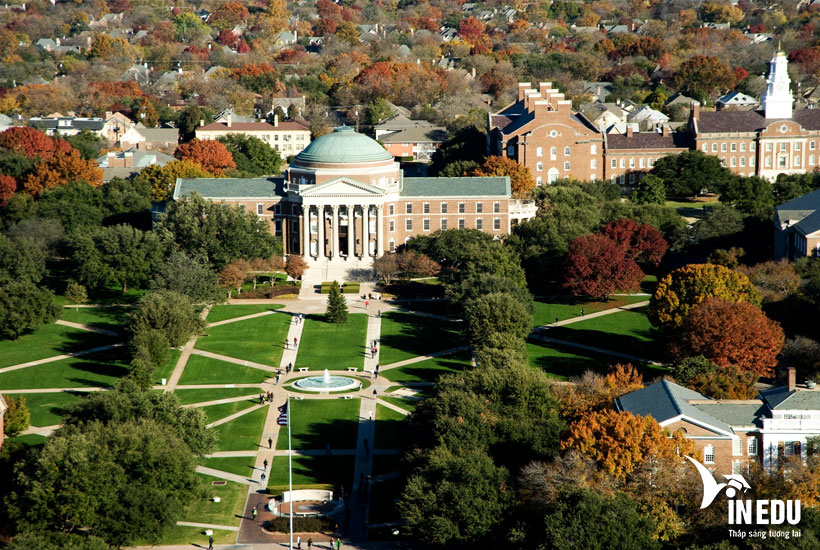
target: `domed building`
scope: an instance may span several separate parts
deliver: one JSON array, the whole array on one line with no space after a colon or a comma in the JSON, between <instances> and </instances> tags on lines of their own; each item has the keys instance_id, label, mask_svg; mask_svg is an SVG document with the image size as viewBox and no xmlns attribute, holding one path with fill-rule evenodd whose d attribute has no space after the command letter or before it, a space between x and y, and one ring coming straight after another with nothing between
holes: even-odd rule
<instances>
[{"instance_id":1,"label":"domed building","mask_svg":"<svg viewBox=\"0 0 820 550\"><path fill-rule=\"evenodd\" d=\"M374 258L393 251L412 237L442 229L473 228L498 236L508 233L512 224L534 217L536 208L533 202L512 199L509 177L405 177L397 161L376 141L347 127L340 127L315 140L295 157L282 178L217 179L211 178L177 179L174 200L196 193L211 200L241 205L270 223L271 232L282 238L286 254L301 254L311 266L334 270L370 268Z\"/></svg>"}]
</instances>

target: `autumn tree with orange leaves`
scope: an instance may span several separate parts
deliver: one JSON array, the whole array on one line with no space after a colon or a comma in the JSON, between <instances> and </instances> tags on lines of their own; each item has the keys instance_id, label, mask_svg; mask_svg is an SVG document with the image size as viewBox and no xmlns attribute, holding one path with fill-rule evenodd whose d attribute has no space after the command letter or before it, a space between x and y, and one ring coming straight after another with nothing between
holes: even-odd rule
<instances>
[{"instance_id":1,"label":"autumn tree with orange leaves","mask_svg":"<svg viewBox=\"0 0 820 550\"><path fill-rule=\"evenodd\" d=\"M514 197L523 198L528 196L535 187L535 180L527 167L518 163L513 159L502 156L488 156L484 163L473 171L472 175L477 176L508 176L510 179L511 190Z\"/></svg>"},{"instance_id":2,"label":"autumn tree with orange leaves","mask_svg":"<svg viewBox=\"0 0 820 550\"><path fill-rule=\"evenodd\" d=\"M581 376L571 380L572 384L554 386L553 393L561 405L561 413L564 418L569 420L578 419L594 411L613 408L615 398L640 389L644 387L642 376L631 364L618 364L610 366L608 374L604 375L593 371L587 371Z\"/></svg>"},{"instance_id":3,"label":"autumn tree with orange leaves","mask_svg":"<svg viewBox=\"0 0 820 550\"><path fill-rule=\"evenodd\" d=\"M175 149L174 157L180 160L189 160L200 164L205 171L219 175L223 174L225 170L237 168L231 154L221 142L214 140L203 140L195 139L187 143L181 144Z\"/></svg>"},{"instance_id":4,"label":"autumn tree with orange leaves","mask_svg":"<svg viewBox=\"0 0 820 550\"><path fill-rule=\"evenodd\" d=\"M13 195L17 188L17 182L14 177L7 175L0 175L0 207L4 206Z\"/></svg>"},{"instance_id":5,"label":"autumn tree with orange leaves","mask_svg":"<svg viewBox=\"0 0 820 550\"><path fill-rule=\"evenodd\" d=\"M32 195L37 195L47 188L65 185L71 182L78 182L83 181L95 187L102 185L103 170L99 168L94 160L85 160L77 149L70 148L70 151L59 151L50 158L39 163L23 182L24 189Z\"/></svg>"},{"instance_id":6,"label":"autumn tree with orange leaves","mask_svg":"<svg viewBox=\"0 0 820 550\"><path fill-rule=\"evenodd\" d=\"M695 445L679 431L669 435L652 416L637 416L627 412L618 412L611 410L603 410L590 413L571 424L567 438L562 443L562 450L574 450L593 460L606 472L616 478L622 480L647 460L654 458L670 460L678 460L684 455L695 455Z\"/></svg>"},{"instance_id":7,"label":"autumn tree with orange leaves","mask_svg":"<svg viewBox=\"0 0 820 550\"><path fill-rule=\"evenodd\" d=\"M42 159L50 159L58 150L65 151L70 150L72 146L63 140L56 140L48 136L43 132L31 127L11 127L0 134L0 148L18 153L32 159L38 157Z\"/></svg>"}]
</instances>

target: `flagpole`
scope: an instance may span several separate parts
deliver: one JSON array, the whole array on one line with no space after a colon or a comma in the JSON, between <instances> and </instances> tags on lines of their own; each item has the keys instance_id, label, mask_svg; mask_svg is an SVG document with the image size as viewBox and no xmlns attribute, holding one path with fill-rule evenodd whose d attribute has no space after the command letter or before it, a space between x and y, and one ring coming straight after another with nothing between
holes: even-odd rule
<instances>
[{"instance_id":1,"label":"flagpole","mask_svg":"<svg viewBox=\"0 0 820 550\"><path fill-rule=\"evenodd\" d=\"M293 549L293 516L294 512L293 508L294 506L292 480L292 457L291 434L291 419L292 411L289 405L289 393L286 402L287 408L288 438L289 464L288 468L289 472L289 485L290 503L289 526L290 543L289 548Z\"/></svg>"}]
</instances>

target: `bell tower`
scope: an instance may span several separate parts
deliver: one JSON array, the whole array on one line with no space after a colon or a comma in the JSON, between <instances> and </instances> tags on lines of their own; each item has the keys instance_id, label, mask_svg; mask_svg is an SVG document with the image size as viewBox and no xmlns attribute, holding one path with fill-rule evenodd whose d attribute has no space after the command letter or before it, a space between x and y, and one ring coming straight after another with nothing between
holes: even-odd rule
<instances>
[{"instance_id":1,"label":"bell tower","mask_svg":"<svg viewBox=\"0 0 820 550\"><path fill-rule=\"evenodd\" d=\"M787 69L788 65L788 60L785 53L779 47L769 64L769 71L766 82L767 86L762 98L762 104L766 119L779 118L792 118L793 102L794 99L790 89L790 80Z\"/></svg>"}]
</instances>

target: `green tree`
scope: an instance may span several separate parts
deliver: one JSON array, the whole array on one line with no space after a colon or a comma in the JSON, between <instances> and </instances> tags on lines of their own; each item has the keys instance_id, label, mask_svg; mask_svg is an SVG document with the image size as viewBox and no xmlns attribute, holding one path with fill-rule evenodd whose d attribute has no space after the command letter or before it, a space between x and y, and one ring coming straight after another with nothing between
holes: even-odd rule
<instances>
[{"instance_id":1,"label":"green tree","mask_svg":"<svg viewBox=\"0 0 820 550\"><path fill-rule=\"evenodd\" d=\"M223 294L219 287L217 275L204 260L191 257L183 252L177 252L170 255L157 269L149 286L153 290L169 290L177 292L186 296L195 304L222 300Z\"/></svg>"},{"instance_id":2,"label":"green tree","mask_svg":"<svg viewBox=\"0 0 820 550\"><path fill-rule=\"evenodd\" d=\"M83 158L89 160L94 159L99 156L106 143L99 135L86 128L79 133L65 138L68 143L80 152Z\"/></svg>"},{"instance_id":3,"label":"green tree","mask_svg":"<svg viewBox=\"0 0 820 550\"><path fill-rule=\"evenodd\" d=\"M283 162L278 152L258 138L242 134L229 134L219 138L219 141L224 144L233 157L236 167L236 171L251 177L268 176L280 173Z\"/></svg>"},{"instance_id":4,"label":"green tree","mask_svg":"<svg viewBox=\"0 0 820 550\"><path fill-rule=\"evenodd\" d=\"M130 342L130 347L132 352L131 377L142 389L147 390L151 388L153 371L157 368L168 364L171 358L169 342L164 333L154 329L144 329L133 333Z\"/></svg>"},{"instance_id":5,"label":"green tree","mask_svg":"<svg viewBox=\"0 0 820 550\"><path fill-rule=\"evenodd\" d=\"M175 34L178 41L184 43L190 43L195 42L200 38L204 36L208 33L208 28L198 16L192 12L183 12L176 16L172 22Z\"/></svg>"},{"instance_id":6,"label":"green tree","mask_svg":"<svg viewBox=\"0 0 820 550\"><path fill-rule=\"evenodd\" d=\"M330 287L325 318L327 322L336 323L346 323L348 314L347 306L345 297L341 293L338 282L334 281Z\"/></svg>"},{"instance_id":7,"label":"green tree","mask_svg":"<svg viewBox=\"0 0 820 550\"><path fill-rule=\"evenodd\" d=\"M25 397L22 395L16 399L6 396L4 399L8 407L4 416L4 432L6 436L13 437L25 431L30 425L30 413Z\"/></svg>"},{"instance_id":8,"label":"green tree","mask_svg":"<svg viewBox=\"0 0 820 550\"><path fill-rule=\"evenodd\" d=\"M714 363L702 355L688 357L683 359L672 367L672 375L681 385L689 385L690 382L700 375L707 374L719 368Z\"/></svg>"},{"instance_id":9,"label":"green tree","mask_svg":"<svg viewBox=\"0 0 820 550\"><path fill-rule=\"evenodd\" d=\"M84 304L88 299L87 291L85 287L75 281L69 281L66 288L65 296L66 302L77 306L76 310L79 310L79 305Z\"/></svg>"},{"instance_id":10,"label":"green tree","mask_svg":"<svg viewBox=\"0 0 820 550\"><path fill-rule=\"evenodd\" d=\"M648 174L640 179L635 189L630 197L633 202L638 205L649 204L658 204L662 205L665 203L666 189L663 180L652 174Z\"/></svg>"},{"instance_id":11,"label":"green tree","mask_svg":"<svg viewBox=\"0 0 820 550\"><path fill-rule=\"evenodd\" d=\"M367 105L366 116L367 124L372 125L377 125L393 116L393 111L389 103L383 97L376 97Z\"/></svg>"},{"instance_id":12,"label":"green tree","mask_svg":"<svg viewBox=\"0 0 820 550\"><path fill-rule=\"evenodd\" d=\"M664 182L667 197L697 196L704 190L720 192L735 177L731 171L722 165L720 159L714 156L704 154L700 151L685 151L677 155L670 155L657 159L651 173L659 178Z\"/></svg>"},{"instance_id":13,"label":"green tree","mask_svg":"<svg viewBox=\"0 0 820 550\"><path fill-rule=\"evenodd\" d=\"M157 225L156 231L163 236L163 240L174 243L178 250L192 257L205 257L214 269L218 270L237 259L269 258L282 255L282 244L280 239L271 235L268 223L262 221L254 214L243 208L207 201L196 194L181 200L177 200L170 204L166 213Z\"/></svg>"},{"instance_id":14,"label":"green tree","mask_svg":"<svg viewBox=\"0 0 820 550\"><path fill-rule=\"evenodd\" d=\"M101 225L106 213L103 203L103 196L102 189L93 187L84 183L72 182L66 185L53 187L45 190L40 196L36 204L36 215L40 217L58 219L62 224L66 232L70 233L78 228L92 227Z\"/></svg>"},{"instance_id":15,"label":"green tree","mask_svg":"<svg viewBox=\"0 0 820 550\"><path fill-rule=\"evenodd\" d=\"M480 347L489 343L495 339L495 335L507 333L513 337L521 340L525 339L532 329L531 302L524 303L507 293L496 292L473 299L465 303L464 308L465 333L471 344L475 347Z\"/></svg>"},{"instance_id":16,"label":"green tree","mask_svg":"<svg viewBox=\"0 0 820 550\"><path fill-rule=\"evenodd\" d=\"M456 160L444 166L438 173L438 177L460 177L467 176L475 171L479 169L480 165L476 161L470 160Z\"/></svg>"},{"instance_id":17,"label":"green tree","mask_svg":"<svg viewBox=\"0 0 820 550\"><path fill-rule=\"evenodd\" d=\"M103 204L107 217L104 224L109 225L120 223L128 223L132 225L150 227L151 219L150 215L151 203L150 187L146 182L139 178L128 180L120 178L113 178L102 186L103 196Z\"/></svg>"},{"instance_id":18,"label":"green tree","mask_svg":"<svg viewBox=\"0 0 820 550\"><path fill-rule=\"evenodd\" d=\"M98 537L74 533L61 533L26 531L16 535L8 547L8 550L109 550L108 544L103 540Z\"/></svg>"},{"instance_id":19,"label":"green tree","mask_svg":"<svg viewBox=\"0 0 820 550\"><path fill-rule=\"evenodd\" d=\"M486 134L481 130L473 126L469 126L457 132L453 137L442 143L432 156L428 171L429 175L439 175L446 166L457 161L472 161L478 165L484 162L486 147Z\"/></svg>"},{"instance_id":20,"label":"green tree","mask_svg":"<svg viewBox=\"0 0 820 550\"><path fill-rule=\"evenodd\" d=\"M189 141L194 139L196 129L202 121L206 124L213 122L213 117L210 111L201 108L194 103L189 103L186 107L179 111L176 118L176 124L179 129L180 137L181 141Z\"/></svg>"},{"instance_id":21,"label":"green tree","mask_svg":"<svg viewBox=\"0 0 820 550\"><path fill-rule=\"evenodd\" d=\"M150 198L156 201L166 201L171 200L177 178L211 178L215 176L207 171L198 163L191 160L175 160L163 166L155 164L144 167L135 180L143 183L149 187Z\"/></svg>"},{"instance_id":22,"label":"green tree","mask_svg":"<svg viewBox=\"0 0 820 550\"><path fill-rule=\"evenodd\" d=\"M0 285L22 281L39 282L46 273L46 263L47 253L43 246L32 238L24 237L10 238L0 234Z\"/></svg>"},{"instance_id":23,"label":"green tree","mask_svg":"<svg viewBox=\"0 0 820 550\"><path fill-rule=\"evenodd\" d=\"M157 290L146 293L140 301L136 310L132 315L129 327L132 334L136 334L142 331L157 330L165 336L172 347L183 346L191 337L202 333L205 325L198 312L188 297L177 292L166 290Z\"/></svg>"},{"instance_id":24,"label":"green tree","mask_svg":"<svg viewBox=\"0 0 820 550\"><path fill-rule=\"evenodd\" d=\"M54 296L52 292L44 288L40 288L30 282L12 282L0 288L0 340L14 340L22 335L32 332L42 326L51 323L57 319L60 309L54 302Z\"/></svg>"},{"instance_id":25,"label":"green tree","mask_svg":"<svg viewBox=\"0 0 820 550\"><path fill-rule=\"evenodd\" d=\"M760 219L771 220L775 204L772 185L769 181L755 176L746 178L738 177L728 182L721 192L720 202L729 205L746 214Z\"/></svg>"},{"instance_id":26,"label":"green tree","mask_svg":"<svg viewBox=\"0 0 820 550\"><path fill-rule=\"evenodd\" d=\"M695 223L692 229L692 237L697 242L708 242L710 246L721 244L742 232L744 228L744 218L742 213L733 207L722 204L718 204L711 208L702 219Z\"/></svg>"},{"instance_id":27,"label":"green tree","mask_svg":"<svg viewBox=\"0 0 820 550\"><path fill-rule=\"evenodd\" d=\"M165 248L158 237L154 232L144 232L127 225L121 225L100 227L83 233L75 233L69 239L72 256L79 281L93 288L100 288L106 285L118 285L124 294L130 286L144 287L161 259Z\"/></svg>"}]
</instances>

